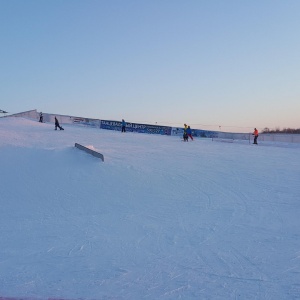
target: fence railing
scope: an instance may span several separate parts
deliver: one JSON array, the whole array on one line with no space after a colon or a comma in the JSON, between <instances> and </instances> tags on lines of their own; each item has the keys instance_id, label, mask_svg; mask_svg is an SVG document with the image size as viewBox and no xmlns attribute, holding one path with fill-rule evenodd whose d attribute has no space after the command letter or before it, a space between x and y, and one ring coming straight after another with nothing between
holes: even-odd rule
<instances>
[{"instance_id":1,"label":"fence railing","mask_svg":"<svg viewBox=\"0 0 300 300\"><path fill-rule=\"evenodd\" d=\"M212 138L212 140L222 140L227 142L237 140L249 141L249 142L253 141L252 133L243 133L223 132L194 129L192 133L195 137L206 138ZM261 133L258 139L259 142L271 142L294 143L300 143L300 134L289 134L283 133L279 134ZM94 127L100 128L101 120L77 117L64 115L56 115L60 123L67 124L82 124ZM40 114L35 110L29 111L11 115L12 116L22 117L26 117L38 120ZM183 128L170 128L170 132L164 133L167 134L182 136L183 132ZM54 114L44 113L44 122L54 122ZM159 125L155 126L159 128Z\"/></svg>"}]
</instances>

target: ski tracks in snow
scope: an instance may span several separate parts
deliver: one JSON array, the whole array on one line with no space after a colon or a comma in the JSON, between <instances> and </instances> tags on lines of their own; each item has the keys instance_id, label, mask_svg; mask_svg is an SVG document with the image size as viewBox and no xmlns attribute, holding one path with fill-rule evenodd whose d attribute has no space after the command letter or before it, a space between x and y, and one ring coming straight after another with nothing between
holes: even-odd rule
<instances>
[{"instance_id":1,"label":"ski tracks in snow","mask_svg":"<svg viewBox=\"0 0 300 300\"><path fill-rule=\"evenodd\" d=\"M17 290L20 295L59 296L66 295L70 298L93 299L235 299L299 299L299 203L299 169L292 163L300 160L297 152L289 149L274 149L270 152L270 147L249 147L245 145L213 143L203 139L197 139L192 143L182 143L170 137L139 135L68 127L65 132L54 132L46 126L36 127L35 141L26 141L26 132L32 132L32 126L21 123L23 139L10 141L14 146L2 147L2 167L7 173L2 180L2 195L6 196L1 208L2 251L0 285L2 293L11 294ZM103 149L107 158L104 164L73 149L74 140ZM17 166L19 170L9 172ZM46 128L48 137L44 139Z\"/></svg>"}]
</instances>

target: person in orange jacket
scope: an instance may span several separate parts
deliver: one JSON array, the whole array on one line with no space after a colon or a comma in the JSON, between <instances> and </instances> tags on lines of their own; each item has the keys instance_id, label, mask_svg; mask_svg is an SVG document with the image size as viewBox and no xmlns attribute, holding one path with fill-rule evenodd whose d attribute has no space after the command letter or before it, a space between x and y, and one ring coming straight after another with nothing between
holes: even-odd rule
<instances>
[{"instance_id":1,"label":"person in orange jacket","mask_svg":"<svg viewBox=\"0 0 300 300\"><path fill-rule=\"evenodd\" d=\"M253 144L257 144L258 132L259 131L255 128L254 127L254 131L252 135L254 135L254 140Z\"/></svg>"}]
</instances>

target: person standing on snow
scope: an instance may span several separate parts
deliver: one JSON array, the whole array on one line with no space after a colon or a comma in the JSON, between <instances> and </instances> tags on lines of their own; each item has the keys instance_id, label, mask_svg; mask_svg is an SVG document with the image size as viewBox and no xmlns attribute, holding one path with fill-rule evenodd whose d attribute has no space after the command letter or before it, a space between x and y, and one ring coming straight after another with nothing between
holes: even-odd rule
<instances>
[{"instance_id":1,"label":"person standing on snow","mask_svg":"<svg viewBox=\"0 0 300 300\"><path fill-rule=\"evenodd\" d=\"M193 142L192 132L190 126L188 126L186 130L186 132L188 136L189 137L190 137Z\"/></svg>"},{"instance_id":2,"label":"person standing on snow","mask_svg":"<svg viewBox=\"0 0 300 300\"><path fill-rule=\"evenodd\" d=\"M39 122L43 123L43 115L41 111L40 114Z\"/></svg>"},{"instance_id":3,"label":"person standing on snow","mask_svg":"<svg viewBox=\"0 0 300 300\"><path fill-rule=\"evenodd\" d=\"M59 124L58 120L57 119L55 115L55 130L57 130L57 126L60 130L64 130Z\"/></svg>"},{"instance_id":4,"label":"person standing on snow","mask_svg":"<svg viewBox=\"0 0 300 300\"><path fill-rule=\"evenodd\" d=\"M254 130L254 131L252 135L254 135L254 140L253 144L259 144L257 142L258 134L259 136L258 131L255 127Z\"/></svg>"},{"instance_id":5,"label":"person standing on snow","mask_svg":"<svg viewBox=\"0 0 300 300\"><path fill-rule=\"evenodd\" d=\"M126 132L126 123L124 119L122 119L122 127L121 132Z\"/></svg>"},{"instance_id":6,"label":"person standing on snow","mask_svg":"<svg viewBox=\"0 0 300 300\"><path fill-rule=\"evenodd\" d=\"M185 124L184 123L183 134L183 139L184 143L186 141L188 141L187 129L187 125Z\"/></svg>"}]
</instances>

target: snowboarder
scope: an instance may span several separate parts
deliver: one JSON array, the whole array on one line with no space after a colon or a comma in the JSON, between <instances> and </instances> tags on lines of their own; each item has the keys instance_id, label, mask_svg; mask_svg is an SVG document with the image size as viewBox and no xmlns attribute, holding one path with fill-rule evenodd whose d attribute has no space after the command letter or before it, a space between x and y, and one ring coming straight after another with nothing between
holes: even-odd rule
<instances>
[{"instance_id":1,"label":"snowboarder","mask_svg":"<svg viewBox=\"0 0 300 300\"><path fill-rule=\"evenodd\" d=\"M39 122L43 123L43 115L41 111L40 113Z\"/></svg>"},{"instance_id":2,"label":"snowboarder","mask_svg":"<svg viewBox=\"0 0 300 300\"><path fill-rule=\"evenodd\" d=\"M252 135L254 136L254 140L253 144L257 144L255 145L259 144L257 143L257 139L259 134L258 135L258 131L255 127L254 130L254 131Z\"/></svg>"},{"instance_id":3,"label":"snowboarder","mask_svg":"<svg viewBox=\"0 0 300 300\"><path fill-rule=\"evenodd\" d=\"M188 142L188 135L185 131L183 134L183 140L184 142Z\"/></svg>"},{"instance_id":4,"label":"snowboarder","mask_svg":"<svg viewBox=\"0 0 300 300\"><path fill-rule=\"evenodd\" d=\"M187 130L186 128L186 132L188 136L189 137L190 137L193 142L192 132L190 126L188 126Z\"/></svg>"},{"instance_id":5,"label":"snowboarder","mask_svg":"<svg viewBox=\"0 0 300 300\"><path fill-rule=\"evenodd\" d=\"M59 124L58 120L57 119L55 115L55 130L57 130L57 126L60 130L64 130Z\"/></svg>"},{"instance_id":6,"label":"snowboarder","mask_svg":"<svg viewBox=\"0 0 300 300\"><path fill-rule=\"evenodd\" d=\"M126 132L126 123L124 119L122 119L122 127L121 132Z\"/></svg>"}]
</instances>

